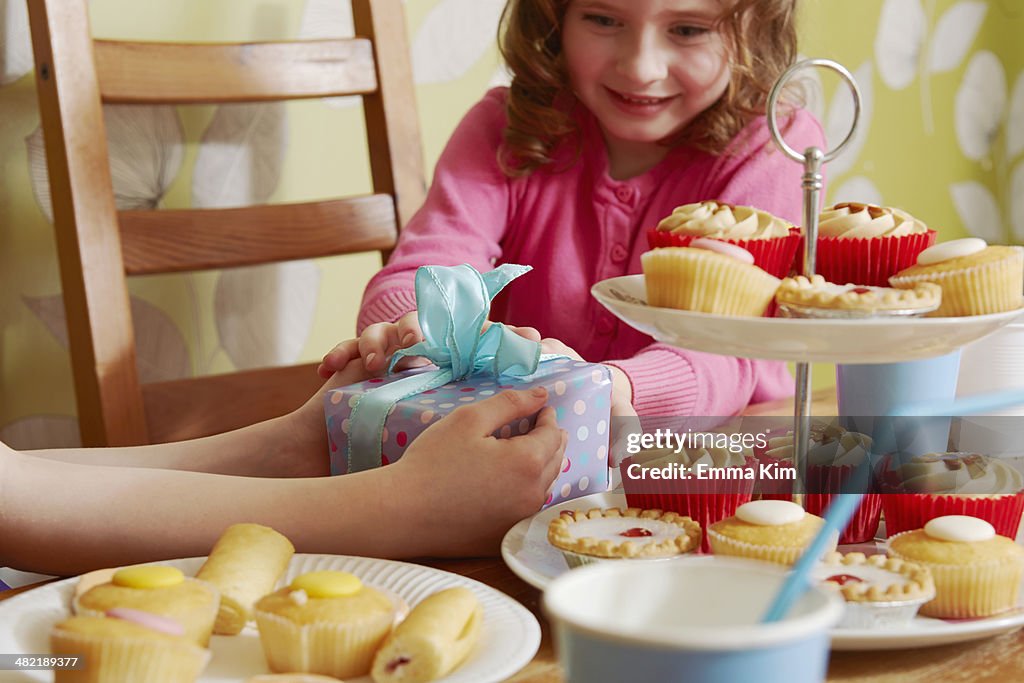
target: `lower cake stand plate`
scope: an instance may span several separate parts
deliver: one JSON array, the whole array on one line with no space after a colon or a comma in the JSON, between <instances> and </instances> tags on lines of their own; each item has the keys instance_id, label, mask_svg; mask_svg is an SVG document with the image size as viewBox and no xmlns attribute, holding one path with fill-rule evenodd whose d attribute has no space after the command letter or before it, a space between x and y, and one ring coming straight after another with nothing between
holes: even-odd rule
<instances>
[{"instance_id":1,"label":"lower cake stand plate","mask_svg":"<svg viewBox=\"0 0 1024 683\"><path fill-rule=\"evenodd\" d=\"M1016 610L993 617L963 620L944 620L916 616L908 625L900 627L865 629L832 629L831 634L831 646L833 650L842 651L892 650L934 646L976 640L1016 630L1024 626L1024 589ZM560 552L546 541L547 524L563 510L617 507L627 507L626 499L622 493L604 492L565 502L542 511L518 523L507 532L501 546L502 557L511 570L524 581L541 590L545 589L555 578L569 571ZM689 562L700 562L709 560L709 555L695 555L672 561ZM854 549L840 546L840 551ZM865 550L862 543L856 550Z\"/></svg>"},{"instance_id":2,"label":"lower cake stand plate","mask_svg":"<svg viewBox=\"0 0 1024 683\"><path fill-rule=\"evenodd\" d=\"M594 285L590 291L598 301L622 321L659 341L692 350L732 356L801 362L860 363L885 363L917 360L948 354L999 329L1022 315L1021 310L985 315L949 318L903 318L813 319L727 316L647 306L644 275L630 275L603 280Z\"/></svg>"}]
</instances>

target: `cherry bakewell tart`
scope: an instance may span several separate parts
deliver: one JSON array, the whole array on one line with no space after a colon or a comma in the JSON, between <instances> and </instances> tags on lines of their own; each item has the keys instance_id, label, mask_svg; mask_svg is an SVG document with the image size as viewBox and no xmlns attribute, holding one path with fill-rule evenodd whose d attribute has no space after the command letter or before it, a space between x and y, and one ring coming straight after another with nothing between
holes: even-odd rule
<instances>
[{"instance_id":1,"label":"cherry bakewell tart","mask_svg":"<svg viewBox=\"0 0 1024 683\"><path fill-rule=\"evenodd\" d=\"M903 289L846 284L842 285L827 282L822 275L815 274L810 277L798 276L784 279L775 294L780 317L841 317L918 316L935 310L941 305L942 288L929 282L919 282L913 288Z\"/></svg>"},{"instance_id":2,"label":"cherry bakewell tart","mask_svg":"<svg viewBox=\"0 0 1024 683\"><path fill-rule=\"evenodd\" d=\"M880 554L868 556L859 552L846 553L830 552L825 555L813 574L823 585L836 589L846 601L846 609L839 627L852 628L867 628L905 624L916 615L921 606L935 597L936 590L930 570L921 565Z\"/></svg>"},{"instance_id":3,"label":"cherry bakewell tart","mask_svg":"<svg viewBox=\"0 0 1024 683\"><path fill-rule=\"evenodd\" d=\"M699 547L701 539L701 527L690 518L671 512L633 508L590 509L590 510L564 511L548 524L548 541L562 552L570 568L604 559L665 559L688 553Z\"/></svg>"}]
</instances>

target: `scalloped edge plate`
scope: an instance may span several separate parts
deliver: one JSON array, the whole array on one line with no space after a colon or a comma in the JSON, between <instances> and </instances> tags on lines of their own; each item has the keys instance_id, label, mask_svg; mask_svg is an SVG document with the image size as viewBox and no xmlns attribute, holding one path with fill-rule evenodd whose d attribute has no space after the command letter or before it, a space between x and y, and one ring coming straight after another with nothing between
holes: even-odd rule
<instances>
[{"instance_id":1,"label":"scalloped edge plate","mask_svg":"<svg viewBox=\"0 0 1024 683\"><path fill-rule=\"evenodd\" d=\"M917 616L905 628L871 629L832 629L831 634L831 648L837 651L885 650L935 646L981 639L1013 631L1024 626L1024 593L1016 609L1009 613L987 618L967 620L943 620ZM568 571L559 551L546 542L546 530L548 522L563 510L586 508L626 507L625 494L614 492L604 492L569 501L553 506L519 522L508 531L501 544L502 557L511 570L524 581L543 591L558 576ZM704 561L711 556L699 555L678 560L688 562Z\"/></svg>"},{"instance_id":2,"label":"scalloped edge plate","mask_svg":"<svg viewBox=\"0 0 1024 683\"><path fill-rule=\"evenodd\" d=\"M864 363L889 363L923 359L950 353L999 329L1022 315L1022 309L989 315L948 318L810 319L727 316L647 306L644 275L628 275L604 280L591 287L592 296L622 321L662 342L689 349L722 355L801 362Z\"/></svg>"},{"instance_id":3,"label":"scalloped edge plate","mask_svg":"<svg viewBox=\"0 0 1024 683\"><path fill-rule=\"evenodd\" d=\"M393 591L413 606L428 595L448 587L463 586L472 591L480 601L485 615L479 641L467 661L437 683L496 683L513 675L529 663L539 648L541 633L537 618L519 603L499 591L477 581L435 568L401 562L351 556L296 554L278 585L285 585L296 575L310 571L332 569L353 572L368 585ZM14 653L44 653L49 651L48 634L52 625L70 615L69 606L77 576L34 589L0 603L0 651ZM237 636L213 636L210 647L213 657L197 683L241 683L251 676L268 673L255 625L250 624ZM3 672L2 679L9 683L49 682L54 679L51 671ZM199 557L151 563L179 567L187 576L195 575L205 558ZM346 679L346 683L373 683L368 676Z\"/></svg>"}]
</instances>

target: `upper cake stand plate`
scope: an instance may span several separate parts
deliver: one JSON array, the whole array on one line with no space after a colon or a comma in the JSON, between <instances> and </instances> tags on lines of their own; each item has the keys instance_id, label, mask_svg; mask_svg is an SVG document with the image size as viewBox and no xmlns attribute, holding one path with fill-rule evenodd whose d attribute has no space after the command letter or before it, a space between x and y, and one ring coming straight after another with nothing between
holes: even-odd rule
<instances>
[{"instance_id":1,"label":"upper cake stand plate","mask_svg":"<svg viewBox=\"0 0 1024 683\"><path fill-rule=\"evenodd\" d=\"M882 363L918 360L950 353L997 330L1020 316L1021 310L978 316L947 318L810 319L727 316L647 306L644 275L629 275L597 282L591 289L593 296L622 321L662 342L693 350L732 356L801 362Z\"/></svg>"},{"instance_id":2,"label":"upper cake stand plate","mask_svg":"<svg viewBox=\"0 0 1024 683\"><path fill-rule=\"evenodd\" d=\"M946 620L915 616L908 625L869 629L853 629L835 628L830 631L832 650L882 650L927 647L976 640L1020 629L1024 624L1024 591L1016 609L993 617L963 620ZM625 495L615 492L604 492L569 501L553 506L517 523L504 537L501 548L502 557L511 570L524 581L543 591L556 578L569 570L560 552L548 543L546 537L548 523L563 510L570 510L627 506ZM706 562L713 556L707 555L692 555L671 562ZM863 544L855 547L840 545L840 551L865 550Z\"/></svg>"}]
</instances>

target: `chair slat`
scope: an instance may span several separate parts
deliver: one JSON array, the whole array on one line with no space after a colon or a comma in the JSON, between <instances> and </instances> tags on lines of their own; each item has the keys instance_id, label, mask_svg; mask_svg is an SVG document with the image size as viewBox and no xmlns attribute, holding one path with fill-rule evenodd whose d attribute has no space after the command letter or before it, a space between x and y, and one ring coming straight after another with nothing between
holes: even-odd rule
<instances>
[{"instance_id":1,"label":"chair slat","mask_svg":"<svg viewBox=\"0 0 1024 683\"><path fill-rule=\"evenodd\" d=\"M268 368L148 384L142 386L149 439L153 444L200 437L235 429L281 415L302 405L324 382L317 376L315 363L296 366Z\"/></svg>"},{"instance_id":2,"label":"chair slat","mask_svg":"<svg viewBox=\"0 0 1024 683\"><path fill-rule=\"evenodd\" d=\"M94 52L102 100L111 103L214 103L264 101L360 94L374 91L377 86L371 41L360 38L292 42L240 43L229 44L211 43L193 44L94 40Z\"/></svg>"},{"instance_id":3,"label":"chair slat","mask_svg":"<svg viewBox=\"0 0 1024 683\"><path fill-rule=\"evenodd\" d=\"M227 209L138 211L120 211L119 218L125 272L136 275L210 269L387 249L393 247L397 239L394 202L387 194L358 197L302 204L279 204Z\"/></svg>"}]
</instances>

